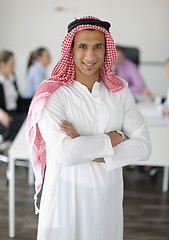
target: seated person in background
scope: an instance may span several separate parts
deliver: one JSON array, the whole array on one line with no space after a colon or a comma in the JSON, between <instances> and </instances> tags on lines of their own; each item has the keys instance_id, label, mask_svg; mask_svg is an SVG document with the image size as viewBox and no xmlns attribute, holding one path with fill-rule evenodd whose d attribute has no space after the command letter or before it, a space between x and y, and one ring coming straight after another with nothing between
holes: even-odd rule
<instances>
[{"instance_id":1,"label":"seated person in background","mask_svg":"<svg viewBox=\"0 0 169 240\"><path fill-rule=\"evenodd\" d=\"M9 51L3 50L4 51L0 51L0 134L3 139L6 139L13 140L15 137L27 114L26 115L26 111L21 113L20 110L24 106L19 106L19 103L21 103L21 99L19 93L14 73L14 65L15 61L13 53Z\"/></svg>"},{"instance_id":2,"label":"seated person in background","mask_svg":"<svg viewBox=\"0 0 169 240\"><path fill-rule=\"evenodd\" d=\"M169 87L168 89L167 96L166 101L165 101L163 106L162 111L165 116L169 116ZM169 79L169 57L165 62L165 67L166 73Z\"/></svg>"},{"instance_id":3,"label":"seated person in background","mask_svg":"<svg viewBox=\"0 0 169 240\"><path fill-rule=\"evenodd\" d=\"M116 63L112 66L112 70L120 77L127 81L129 85L129 88L135 97L138 101L143 98L147 100L153 100L153 96L146 86L146 84L144 80L139 72L137 67L135 63L130 60L126 58L124 49L122 46L116 45L117 54L117 58ZM141 172L149 174L149 175L153 180L156 178L157 170L158 169L154 167L144 166L143 167L139 167L139 169ZM138 168L136 165L129 165L127 168L131 170L137 169Z\"/></svg>"},{"instance_id":4,"label":"seated person in background","mask_svg":"<svg viewBox=\"0 0 169 240\"><path fill-rule=\"evenodd\" d=\"M129 87L131 91L136 98L140 96L140 95L146 98L148 98L148 100L152 100L153 97L151 93L147 88L145 82L142 77L138 70L137 66L130 60L126 58L124 50L125 49L121 46L117 45L116 47L117 53L117 60L115 64L115 65L112 66L112 70L115 71L116 75L117 75L127 81L129 85Z\"/></svg>"},{"instance_id":5,"label":"seated person in background","mask_svg":"<svg viewBox=\"0 0 169 240\"><path fill-rule=\"evenodd\" d=\"M47 67L50 63L51 59L49 52L46 48L38 48L38 49L31 53L30 57L28 61L27 72L26 83L26 87L24 92L23 95L24 98L29 98L31 99L34 95L37 89L42 81L47 78Z\"/></svg>"}]
</instances>

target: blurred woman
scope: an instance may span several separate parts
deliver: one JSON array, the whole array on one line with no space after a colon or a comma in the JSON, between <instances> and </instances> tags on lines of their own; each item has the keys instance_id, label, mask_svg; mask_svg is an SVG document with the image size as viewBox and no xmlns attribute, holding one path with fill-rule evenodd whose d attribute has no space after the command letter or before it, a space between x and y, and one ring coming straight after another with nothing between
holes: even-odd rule
<instances>
[{"instance_id":1,"label":"blurred woman","mask_svg":"<svg viewBox=\"0 0 169 240\"><path fill-rule=\"evenodd\" d=\"M5 50L1 51L0 52L0 134L3 138L4 139L8 139L13 140L17 133L26 116L26 113L20 113L20 108L19 103L20 97L14 72L14 68L15 64L14 54L12 52Z\"/></svg>"},{"instance_id":2,"label":"blurred woman","mask_svg":"<svg viewBox=\"0 0 169 240\"><path fill-rule=\"evenodd\" d=\"M23 95L24 98L32 98L36 91L42 81L43 80L47 78L47 67L50 63L51 59L49 52L46 48L38 48L38 49L31 53L28 63L27 72L26 83L26 87L24 92Z\"/></svg>"}]
</instances>

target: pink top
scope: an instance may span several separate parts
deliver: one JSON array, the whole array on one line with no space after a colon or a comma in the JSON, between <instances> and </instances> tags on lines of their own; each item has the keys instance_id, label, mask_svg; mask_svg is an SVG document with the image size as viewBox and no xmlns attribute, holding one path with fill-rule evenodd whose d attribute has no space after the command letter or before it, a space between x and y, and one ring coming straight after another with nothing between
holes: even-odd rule
<instances>
[{"instance_id":1,"label":"pink top","mask_svg":"<svg viewBox=\"0 0 169 240\"><path fill-rule=\"evenodd\" d=\"M138 70L136 65L131 61L127 59L124 59L122 63L118 66L117 67L113 66L112 69L114 72L115 70L116 75L122 78L128 82L129 86L129 88L133 94L141 94L144 90L146 88L146 84L145 84L144 80Z\"/></svg>"}]
</instances>

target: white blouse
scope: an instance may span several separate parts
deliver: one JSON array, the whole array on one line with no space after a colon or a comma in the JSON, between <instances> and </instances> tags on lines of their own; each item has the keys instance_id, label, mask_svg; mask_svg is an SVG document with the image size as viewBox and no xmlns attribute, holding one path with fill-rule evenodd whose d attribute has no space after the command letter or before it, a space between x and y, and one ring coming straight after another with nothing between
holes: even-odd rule
<instances>
[{"instance_id":1,"label":"white blouse","mask_svg":"<svg viewBox=\"0 0 169 240\"><path fill-rule=\"evenodd\" d=\"M5 99L6 106L7 110L16 110L17 106L17 102L18 94L16 89L14 85L14 77L12 73L8 78L5 78L0 72L0 81L3 87Z\"/></svg>"}]
</instances>

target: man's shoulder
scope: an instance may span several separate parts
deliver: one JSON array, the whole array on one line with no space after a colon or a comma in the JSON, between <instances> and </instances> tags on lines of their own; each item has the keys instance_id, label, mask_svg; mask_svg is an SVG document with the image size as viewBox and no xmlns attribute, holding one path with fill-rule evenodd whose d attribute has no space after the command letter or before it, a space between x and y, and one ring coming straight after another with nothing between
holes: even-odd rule
<instances>
[{"instance_id":1,"label":"man's shoulder","mask_svg":"<svg viewBox=\"0 0 169 240\"><path fill-rule=\"evenodd\" d=\"M103 83L103 84L105 87L110 93L111 94L119 95L121 97L127 97L125 98L130 97L131 93L131 92L128 86L128 82L122 78L121 77L117 77L123 82L123 88L121 88L121 89L117 91L113 91L107 88L104 82Z\"/></svg>"},{"instance_id":2,"label":"man's shoulder","mask_svg":"<svg viewBox=\"0 0 169 240\"><path fill-rule=\"evenodd\" d=\"M51 93L48 99L48 102L53 101L59 101L59 102L63 100L63 96L65 91L65 88L69 88L69 84L68 86L64 85L63 85L59 87L58 87L55 91Z\"/></svg>"},{"instance_id":3,"label":"man's shoulder","mask_svg":"<svg viewBox=\"0 0 169 240\"><path fill-rule=\"evenodd\" d=\"M128 89L129 84L128 83L126 80L120 77L117 77L123 82L123 86L124 86L120 91L127 89Z\"/></svg>"},{"instance_id":4,"label":"man's shoulder","mask_svg":"<svg viewBox=\"0 0 169 240\"><path fill-rule=\"evenodd\" d=\"M117 93L123 98L127 99L128 98L133 97L131 92L128 86L129 86L127 81L124 79L119 77L122 82L123 82L124 86L124 87L120 89L120 90L115 93Z\"/></svg>"}]
</instances>

